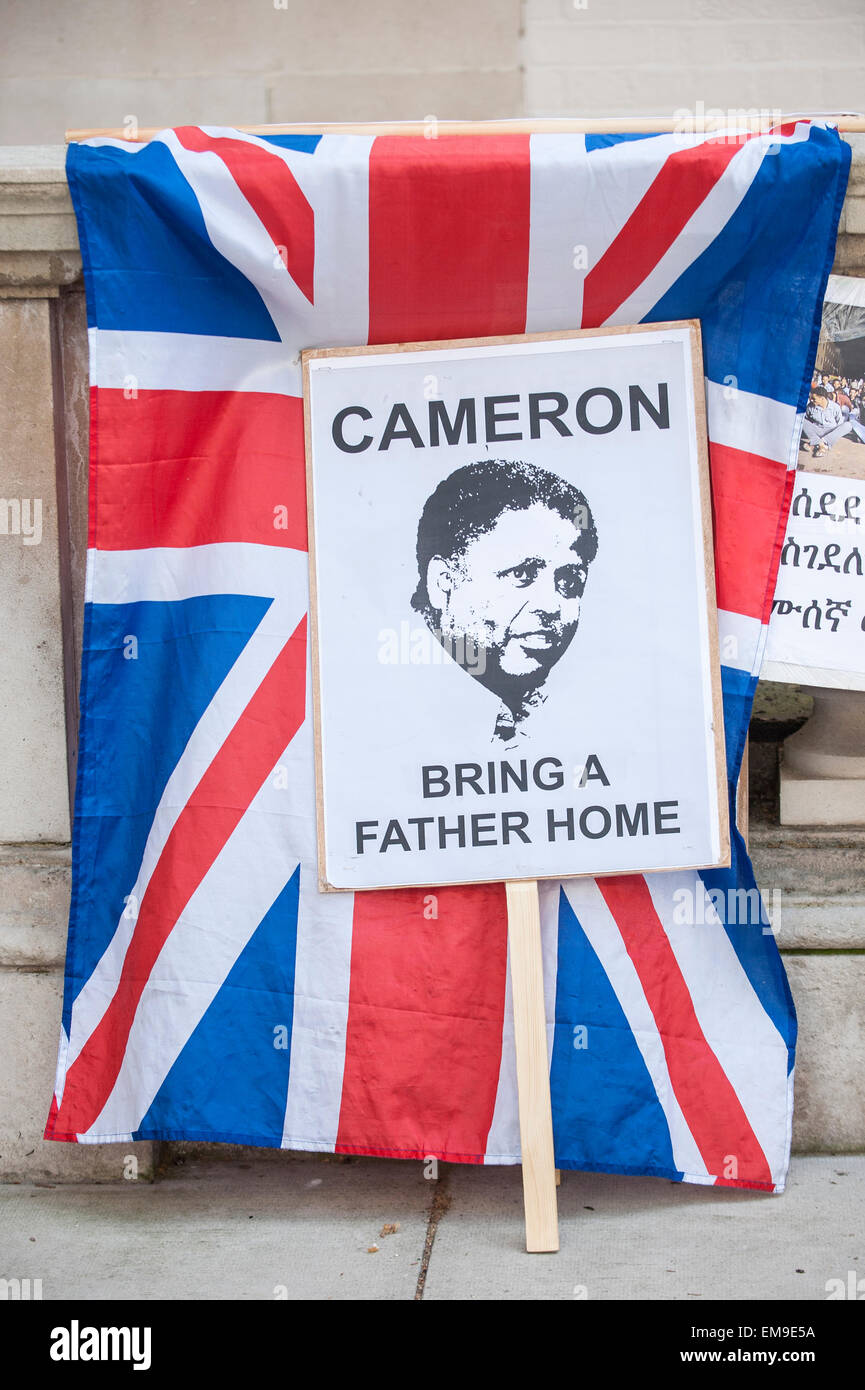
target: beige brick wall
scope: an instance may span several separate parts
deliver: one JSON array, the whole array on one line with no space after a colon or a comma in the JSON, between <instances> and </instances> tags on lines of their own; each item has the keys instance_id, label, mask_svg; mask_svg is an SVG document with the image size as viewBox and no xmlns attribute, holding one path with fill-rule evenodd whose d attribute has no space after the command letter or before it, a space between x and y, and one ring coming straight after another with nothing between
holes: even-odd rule
<instances>
[{"instance_id":1,"label":"beige brick wall","mask_svg":"<svg viewBox=\"0 0 865 1390\"><path fill-rule=\"evenodd\" d=\"M0 144L57 142L68 127L119 126L131 115L144 127L190 123L237 124L307 120L420 119L431 113L442 119L521 115L520 0L434 0L305 0L104 0L3 0L3 49L0 55Z\"/></svg>"},{"instance_id":2,"label":"beige brick wall","mask_svg":"<svg viewBox=\"0 0 865 1390\"><path fill-rule=\"evenodd\" d=\"M0 72L0 143L57 142L67 127L120 127L131 117L141 126L393 119L478 119L522 116L668 114L699 103L719 109L854 110L865 108L865 6L858 0L622 0L365 0L167 0L4 0Z\"/></svg>"},{"instance_id":3,"label":"beige brick wall","mask_svg":"<svg viewBox=\"0 0 865 1390\"><path fill-rule=\"evenodd\" d=\"M532 0L524 0L525 107L530 116L668 114L699 103L725 111L740 108L827 111L865 111L865 5L859 0L709 0Z\"/></svg>"}]
</instances>

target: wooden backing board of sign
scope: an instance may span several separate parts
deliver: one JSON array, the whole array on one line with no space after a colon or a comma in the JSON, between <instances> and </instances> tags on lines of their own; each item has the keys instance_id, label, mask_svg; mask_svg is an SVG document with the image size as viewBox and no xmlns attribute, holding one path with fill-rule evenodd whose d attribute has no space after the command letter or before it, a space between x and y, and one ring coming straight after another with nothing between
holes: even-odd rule
<instances>
[{"instance_id":1,"label":"wooden backing board of sign","mask_svg":"<svg viewBox=\"0 0 865 1390\"><path fill-rule=\"evenodd\" d=\"M699 512L703 539L704 564L703 575L710 619L708 635L714 739L714 777L719 819L719 858L711 867L730 867L731 857L726 754L721 683L713 543L713 530L701 330L699 320L680 320L628 325L611 325L598 328L484 336L456 339L305 349L301 353L303 384L310 597L310 632L312 659L319 890L323 892L347 891L332 884L327 877L322 772L322 737L319 713L321 693L318 653L320 646L318 626L315 496L312 465L309 369L312 359L371 357L385 354L467 349L591 338L620 337L687 327L690 331L691 366L698 461ZM680 871L704 868L705 863L683 863L658 870L637 864L626 872L646 873ZM352 892L378 891L406 886L399 884L354 885ZM459 886L476 881L462 878L441 886ZM558 881L561 873L538 876ZM589 877L604 877L608 874L595 872Z\"/></svg>"},{"instance_id":2,"label":"wooden backing board of sign","mask_svg":"<svg viewBox=\"0 0 865 1390\"><path fill-rule=\"evenodd\" d=\"M736 816L737 826L743 838L747 850L749 839L749 742L746 738L737 786L736 805Z\"/></svg>"},{"instance_id":3,"label":"wooden backing board of sign","mask_svg":"<svg viewBox=\"0 0 865 1390\"><path fill-rule=\"evenodd\" d=\"M549 1056L544 991L538 879L505 881L514 1026L526 1241L528 1253L556 1253L559 1249L556 1187L561 1179L554 1158ZM316 357L345 356L504 344L646 332L679 325L651 324L440 341L305 350L302 354L309 541L314 744L316 771L316 805L320 892L344 891L329 884L325 871L324 801L321 774L321 704L317 588L315 506L312 467L309 359ZM713 672L712 691L716 786L720 817L721 867L730 863L730 839L727 812L727 789L717 628L709 474L702 359L698 323L690 321L696 332L691 344L695 418L699 462L700 508L704 540L706 592L710 610L709 645ZM747 787L747 762L739 785Z\"/></svg>"}]
</instances>

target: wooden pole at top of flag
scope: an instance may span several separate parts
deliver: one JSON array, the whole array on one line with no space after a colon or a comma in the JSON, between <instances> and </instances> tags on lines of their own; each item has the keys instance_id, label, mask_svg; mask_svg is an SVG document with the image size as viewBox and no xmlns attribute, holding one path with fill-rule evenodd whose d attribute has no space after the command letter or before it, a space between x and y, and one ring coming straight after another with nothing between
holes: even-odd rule
<instances>
[{"instance_id":1,"label":"wooden pole at top of flag","mask_svg":"<svg viewBox=\"0 0 865 1390\"><path fill-rule=\"evenodd\" d=\"M232 127L242 133L261 136L274 135L300 135L341 134L431 136L431 130L449 135L588 133L687 133L724 128L733 124L757 131L768 131L777 121L777 114L766 112L760 115L729 120L737 113L731 111L725 116L702 118L690 128L686 119L677 120L672 117L631 117L551 118L475 121L449 121L430 116L422 120L395 122L311 122L264 125L239 125ZM144 143L159 133L164 127L67 129L66 143L98 138L124 140L130 143ZM813 118L835 120L841 133L865 133L865 117L860 113L797 113L782 116L783 121Z\"/></svg>"}]
</instances>

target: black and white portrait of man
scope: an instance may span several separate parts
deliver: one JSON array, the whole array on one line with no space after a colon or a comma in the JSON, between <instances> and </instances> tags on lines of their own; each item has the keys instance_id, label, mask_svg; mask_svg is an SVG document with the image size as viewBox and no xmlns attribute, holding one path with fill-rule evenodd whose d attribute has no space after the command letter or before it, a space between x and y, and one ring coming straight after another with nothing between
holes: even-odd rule
<instances>
[{"instance_id":1,"label":"black and white portrait of man","mask_svg":"<svg viewBox=\"0 0 865 1390\"><path fill-rule=\"evenodd\" d=\"M597 554L598 537L586 496L564 479L525 460L484 460L461 467L440 482L424 505L417 532L418 584L411 603L452 658L500 701L492 738L505 747L527 732L528 717L544 702L546 680L575 637L591 563Z\"/></svg>"}]
</instances>

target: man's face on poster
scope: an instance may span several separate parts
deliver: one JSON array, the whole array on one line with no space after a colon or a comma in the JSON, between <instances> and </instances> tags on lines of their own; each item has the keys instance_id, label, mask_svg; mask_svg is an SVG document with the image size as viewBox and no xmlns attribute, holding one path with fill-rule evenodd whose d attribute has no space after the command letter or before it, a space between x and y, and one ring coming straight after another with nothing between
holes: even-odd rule
<instances>
[{"instance_id":1,"label":"man's face on poster","mask_svg":"<svg viewBox=\"0 0 865 1390\"><path fill-rule=\"evenodd\" d=\"M464 644L464 656L456 658L484 682L495 687L498 673L508 683L530 687L541 684L568 647L576 631L588 568L580 553L583 518L568 519L539 500L526 508L504 510L488 530L470 539L460 553L447 559L434 555L427 569L427 586L432 606L440 612L439 625L443 642L453 651L454 644Z\"/></svg>"}]
</instances>

